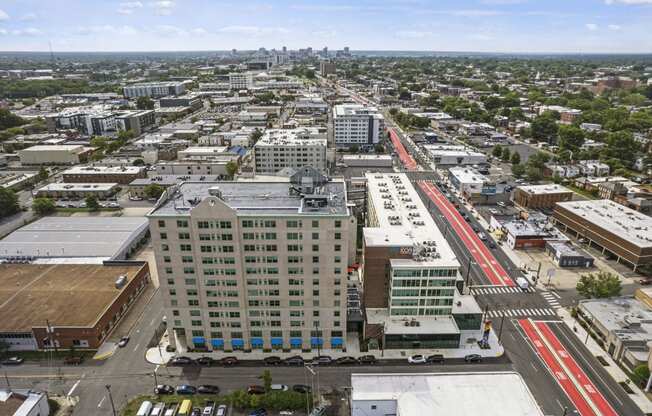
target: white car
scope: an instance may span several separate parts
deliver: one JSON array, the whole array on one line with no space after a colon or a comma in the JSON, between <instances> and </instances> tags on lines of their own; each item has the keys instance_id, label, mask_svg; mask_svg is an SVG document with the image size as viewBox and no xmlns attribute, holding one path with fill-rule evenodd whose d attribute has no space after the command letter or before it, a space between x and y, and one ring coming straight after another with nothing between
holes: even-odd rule
<instances>
[{"instance_id":1,"label":"white car","mask_svg":"<svg viewBox=\"0 0 652 416\"><path fill-rule=\"evenodd\" d=\"M419 355L415 355L408 357L408 363L413 364L422 364L426 363L427 359L424 355L423 355L417 354Z\"/></svg>"},{"instance_id":2,"label":"white car","mask_svg":"<svg viewBox=\"0 0 652 416\"><path fill-rule=\"evenodd\" d=\"M286 385L282 384L272 384L269 388L273 391L288 391L289 389L290 388Z\"/></svg>"}]
</instances>

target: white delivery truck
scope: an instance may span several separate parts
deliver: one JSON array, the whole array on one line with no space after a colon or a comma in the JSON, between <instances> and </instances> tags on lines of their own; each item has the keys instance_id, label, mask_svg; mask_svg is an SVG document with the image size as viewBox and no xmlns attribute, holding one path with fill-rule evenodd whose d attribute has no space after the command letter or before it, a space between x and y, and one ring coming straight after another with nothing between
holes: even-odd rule
<instances>
[{"instance_id":1,"label":"white delivery truck","mask_svg":"<svg viewBox=\"0 0 652 416\"><path fill-rule=\"evenodd\" d=\"M524 291L528 291L529 287L529 283L526 279L522 277L518 277L516 280L516 282L520 289Z\"/></svg>"}]
</instances>

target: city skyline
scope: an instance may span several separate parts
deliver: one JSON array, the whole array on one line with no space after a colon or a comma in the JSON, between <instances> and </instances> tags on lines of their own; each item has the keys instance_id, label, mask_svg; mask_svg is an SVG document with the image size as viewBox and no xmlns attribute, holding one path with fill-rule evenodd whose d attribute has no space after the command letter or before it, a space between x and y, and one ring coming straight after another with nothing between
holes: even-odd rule
<instances>
[{"instance_id":1,"label":"city skyline","mask_svg":"<svg viewBox=\"0 0 652 416\"><path fill-rule=\"evenodd\" d=\"M285 44L290 50L312 46L316 51L326 45L332 50L348 46L353 50L448 51L534 53L652 53L652 40L648 35L647 23L652 15L652 0L580 0L571 2L524 0L427 1L422 0L339 2L314 1L214 2L206 0L112 1L57 1L0 1L0 39L3 51L47 51L51 46L54 51L178 51L278 48Z\"/></svg>"}]
</instances>

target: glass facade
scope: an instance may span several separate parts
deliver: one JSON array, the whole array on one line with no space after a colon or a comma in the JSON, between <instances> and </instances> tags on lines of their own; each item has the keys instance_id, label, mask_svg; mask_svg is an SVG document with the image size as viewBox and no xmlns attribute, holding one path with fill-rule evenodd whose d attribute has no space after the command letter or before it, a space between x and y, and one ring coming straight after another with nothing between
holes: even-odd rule
<instances>
[{"instance_id":1,"label":"glass facade","mask_svg":"<svg viewBox=\"0 0 652 416\"><path fill-rule=\"evenodd\" d=\"M409 268L392 268L391 273L390 302L390 315L397 316L438 316L451 315L455 292L455 285L458 272L457 268L417 268L411 267Z\"/></svg>"}]
</instances>

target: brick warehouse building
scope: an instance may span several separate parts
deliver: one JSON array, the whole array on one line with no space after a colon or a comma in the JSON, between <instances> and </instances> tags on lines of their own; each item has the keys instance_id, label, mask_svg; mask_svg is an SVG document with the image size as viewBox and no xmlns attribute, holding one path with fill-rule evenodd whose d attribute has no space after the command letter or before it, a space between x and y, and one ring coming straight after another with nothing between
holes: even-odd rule
<instances>
[{"instance_id":1,"label":"brick warehouse building","mask_svg":"<svg viewBox=\"0 0 652 416\"><path fill-rule=\"evenodd\" d=\"M603 254L608 252L614 255L619 263L624 261L632 266L635 271L639 265L652 264L652 218L609 200L588 200L585 201L561 202L556 204L553 215L555 223L562 226L565 232L572 231L578 238L582 237L587 239L590 246L595 246L602 250Z\"/></svg>"},{"instance_id":2,"label":"brick warehouse building","mask_svg":"<svg viewBox=\"0 0 652 416\"><path fill-rule=\"evenodd\" d=\"M515 204L521 207L529 209L552 209L557 202L572 201L573 192L567 188L554 184L541 185L520 186L515 189L513 196L513 200Z\"/></svg>"},{"instance_id":3,"label":"brick warehouse building","mask_svg":"<svg viewBox=\"0 0 652 416\"><path fill-rule=\"evenodd\" d=\"M51 345L57 348L97 349L108 336L146 287L150 279L149 268L147 262L131 261L119 261L100 264L0 264L0 340L9 344L11 350L35 350L46 349ZM122 276L126 277L126 281L117 284ZM48 334L47 327L48 323L52 331Z\"/></svg>"}]
</instances>

